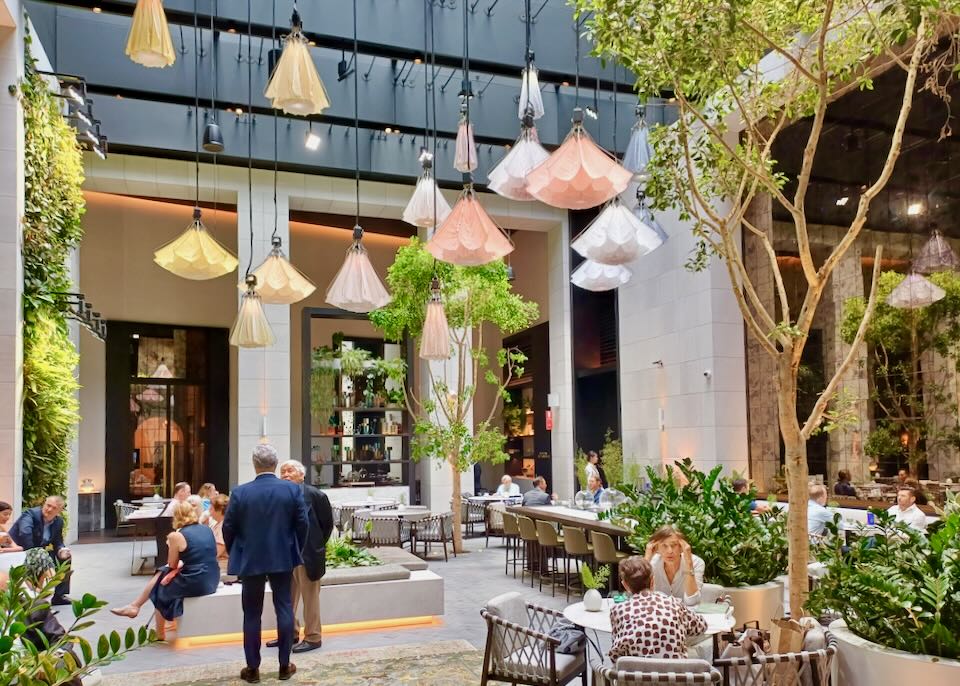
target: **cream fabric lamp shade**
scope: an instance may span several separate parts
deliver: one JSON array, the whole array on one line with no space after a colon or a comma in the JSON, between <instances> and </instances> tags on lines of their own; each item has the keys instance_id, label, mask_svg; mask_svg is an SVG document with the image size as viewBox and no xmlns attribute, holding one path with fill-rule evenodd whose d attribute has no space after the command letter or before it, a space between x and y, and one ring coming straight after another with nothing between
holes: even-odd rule
<instances>
[{"instance_id":1,"label":"cream fabric lamp shade","mask_svg":"<svg viewBox=\"0 0 960 686\"><path fill-rule=\"evenodd\" d=\"M420 342L419 356L423 359L432 360L445 360L450 358L451 352L449 328L445 313L441 295L439 280L434 277L431 289L431 296L426 308L426 314Z\"/></svg>"},{"instance_id":2,"label":"cream fabric lamp shade","mask_svg":"<svg viewBox=\"0 0 960 686\"><path fill-rule=\"evenodd\" d=\"M256 277L251 274L246 279L246 291L242 296L239 311L231 329L229 341L231 345L246 348L268 347L274 344L275 337L263 310L261 298L256 290L257 284Z\"/></svg>"},{"instance_id":3,"label":"cream fabric lamp shade","mask_svg":"<svg viewBox=\"0 0 960 686\"><path fill-rule=\"evenodd\" d=\"M311 56L307 40L302 31L302 26L299 15L295 10L291 21L292 25L291 32L283 38L283 47L281 56L270 78L264 94L271 102L273 108L281 110L285 113L302 116L321 113L330 106L328 95Z\"/></svg>"},{"instance_id":4,"label":"cream fabric lamp shade","mask_svg":"<svg viewBox=\"0 0 960 686\"><path fill-rule=\"evenodd\" d=\"M921 275L911 272L891 291L886 300L887 305L901 309L915 309L929 305L945 297L945 291Z\"/></svg>"},{"instance_id":5,"label":"cream fabric lamp shade","mask_svg":"<svg viewBox=\"0 0 960 686\"><path fill-rule=\"evenodd\" d=\"M274 237L272 241L272 250L263 262L252 273L257 279L257 292L264 304L292 304L304 299L316 290L316 286L291 264L282 251L280 237ZM245 289L245 284L239 287Z\"/></svg>"},{"instance_id":6,"label":"cream fabric lamp shade","mask_svg":"<svg viewBox=\"0 0 960 686\"><path fill-rule=\"evenodd\" d=\"M938 230L934 230L930 238L913 261L912 267L914 271L920 274L930 274L942 271L955 271L960 265L960 260L948 242Z\"/></svg>"},{"instance_id":7,"label":"cream fabric lamp shade","mask_svg":"<svg viewBox=\"0 0 960 686\"><path fill-rule=\"evenodd\" d=\"M201 210L194 207L193 222L180 236L158 249L154 254L154 261L161 267L180 277L193 280L205 280L219 277L229 273L236 269L238 262L237 258L208 233L201 220Z\"/></svg>"},{"instance_id":8,"label":"cream fabric lamp shade","mask_svg":"<svg viewBox=\"0 0 960 686\"><path fill-rule=\"evenodd\" d=\"M431 228L444 221L451 211L450 205L440 192L432 172L432 155L424 151L421 155L422 174L418 179L415 189L402 214L403 221L421 228ZM436 222L434 217L436 213Z\"/></svg>"},{"instance_id":9,"label":"cream fabric lamp shade","mask_svg":"<svg viewBox=\"0 0 960 686\"><path fill-rule=\"evenodd\" d=\"M518 105L518 118L522 119L526 116L528 107L530 114L534 120L541 118L545 112L544 105L538 79L538 69L531 63L521 71L521 90Z\"/></svg>"},{"instance_id":10,"label":"cream fabric lamp shade","mask_svg":"<svg viewBox=\"0 0 960 686\"><path fill-rule=\"evenodd\" d=\"M478 266L503 258L515 249L510 241L488 215L479 202L471 186L467 186L450 214L426 244L426 248L436 259L461 266Z\"/></svg>"},{"instance_id":11,"label":"cream fabric lamp shade","mask_svg":"<svg viewBox=\"0 0 960 686\"><path fill-rule=\"evenodd\" d=\"M630 280L632 273L628 268L622 265L605 265L587 259L571 274L571 282L576 286L586 290L598 292L611 290L626 284Z\"/></svg>"},{"instance_id":12,"label":"cream fabric lamp shade","mask_svg":"<svg viewBox=\"0 0 960 686\"><path fill-rule=\"evenodd\" d=\"M390 301L390 296L377 274L362 243L363 229L356 225L353 236L354 240L346 255L344 262L324 296L327 303L345 310L358 313L367 313L384 306Z\"/></svg>"},{"instance_id":13,"label":"cream fabric lamp shade","mask_svg":"<svg viewBox=\"0 0 960 686\"><path fill-rule=\"evenodd\" d=\"M619 197L615 197L578 237L572 242L571 247L584 257L606 265L618 265L625 264L654 250L662 244L662 240L652 228L644 224L637 216L621 203Z\"/></svg>"},{"instance_id":14,"label":"cream fabric lamp shade","mask_svg":"<svg viewBox=\"0 0 960 686\"><path fill-rule=\"evenodd\" d=\"M165 14L161 0L138 0L133 14L131 27L128 36L125 53L133 62L149 68L162 68L174 64L176 58Z\"/></svg>"},{"instance_id":15,"label":"cream fabric lamp shade","mask_svg":"<svg viewBox=\"0 0 960 686\"><path fill-rule=\"evenodd\" d=\"M454 164L454 168L462 173L468 173L473 171L478 167L477 152L477 148L475 143L473 125L462 117L458 127Z\"/></svg>"},{"instance_id":16,"label":"cream fabric lamp shade","mask_svg":"<svg viewBox=\"0 0 960 686\"><path fill-rule=\"evenodd\" d=\"M499 163L488 173L488 187L499 195L518 201L533 201L533 197L527 190L527 174L546 160L550 155L539 142L537 133L530 120L530 127L524 126L520 135L513 146Z\"/></svg>"},{"instance_id":17,"label":"cream fabric lamp shade","mask_svg":"<svg viewBox=\"0 0 960 686\"><path fill-rule=\"evenodd\" d=\"M637 107L637 119L631 131L631 135L626 148L623 159L623 167L635 174L635 179L639 181L646 181L649 177L648 169L652 156L652 148L649 141L649 132L645 121L643 108Z\"/></svg>"}]
</instances>

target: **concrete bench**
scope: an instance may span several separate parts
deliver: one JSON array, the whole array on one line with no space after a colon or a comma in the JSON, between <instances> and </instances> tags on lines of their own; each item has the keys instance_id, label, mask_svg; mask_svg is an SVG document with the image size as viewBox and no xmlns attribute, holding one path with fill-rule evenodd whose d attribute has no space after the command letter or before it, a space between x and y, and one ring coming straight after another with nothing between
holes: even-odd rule
<instances>
[{"instance_id":1,"label":"concrete bench","mask_svg":"<svg viewBox=\"0 0 960 686\"><path fill-rule=\"evenodd\" d=\"M340 568L327 571L321 581L321 586L330 586L346 584L363 584L382 581L392 581L410 579L411 570L398 564L385 564L380 566Z\"/></svg>"},{"instance_id":2,"label":"concrete bench","mask_svg":"<svg viewBox=\"0 0 960 686\"><path fill-rule=\"evenodd\" d=\"M411 571L420 571L428 569L428 565L426 561L415 555L407 551L397 547L382 547L368 550L386 565L397 564L402 566Z\"/></svg>"}]
</instances>

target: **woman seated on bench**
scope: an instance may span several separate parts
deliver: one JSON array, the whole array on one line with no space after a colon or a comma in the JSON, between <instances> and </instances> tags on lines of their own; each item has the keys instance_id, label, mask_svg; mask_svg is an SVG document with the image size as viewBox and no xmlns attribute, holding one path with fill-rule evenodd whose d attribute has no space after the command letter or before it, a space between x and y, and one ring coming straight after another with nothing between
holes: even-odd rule
<instances>
[{"instance_id":1,"label":"woman seated on bench","mask_svg":"<svg viewBox=\"0 0 960 686\"><path fill-rule=\"evenodd\" d=\"M183 613L183 598L209 595L216 591L220 579L216 545L213 533L209 527L198 524L198 513L191 503L185 501L177 504L173 512L173 525L175 530L168 535L167 540L169 551L168 564L161 567L148 583L137 599L127 606L110 609L114 615L135 618L143 604L149 599L155 607L157 636L161 640L165 639L165 620L172 621Z\"/></svg>"}]
</instances>

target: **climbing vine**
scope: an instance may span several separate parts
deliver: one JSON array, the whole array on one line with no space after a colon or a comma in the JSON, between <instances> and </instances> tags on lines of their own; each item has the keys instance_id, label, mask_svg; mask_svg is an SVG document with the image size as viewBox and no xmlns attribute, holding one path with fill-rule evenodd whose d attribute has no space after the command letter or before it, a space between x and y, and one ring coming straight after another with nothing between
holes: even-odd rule
<instances>
[{"instance_id":1,"label":"climbing vine","mask_svg":"<svg viewBox=\"0 0 960 686\"><path fill-rule=\"evenodd\" d=\"M74 374L78 361L77 352L70 338L61 299L55 294L71 290L72 283L67 266L70 251L79 244L82 234L81 218L84 211L82 158L75 131L63 120L59 101L49 93L49 84L30 67L20 85L24 120L24 169L25 185L23 227L23 266L24 270L23 311L23 500L25 506L38 504L49 494L65 494L70 460L70 448L79 419L76 391L79 387ZM28 35L25 42L25 59L29 67L35 66Z\"/></svg>"}]
</instances>

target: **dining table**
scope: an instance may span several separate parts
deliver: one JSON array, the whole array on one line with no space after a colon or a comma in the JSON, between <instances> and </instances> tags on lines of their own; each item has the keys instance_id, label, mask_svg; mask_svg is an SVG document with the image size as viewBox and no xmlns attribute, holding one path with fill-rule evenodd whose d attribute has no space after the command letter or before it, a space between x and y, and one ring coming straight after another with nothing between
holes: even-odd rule
<instances>
[{"instance_id":1,"label":"dining table","mask_svg":"<svg viewBox=\"0 0 960 686\"><path fill-rule=\"evenodd\" d=\"M151 570L143 570L148 557L143 554L143 542L142 537L147 540L152 536L156 538L157 553L154 559L154 570L166 562L168 553L166 542L166 533L173 530L172 525L172 517L163 515L165 508L157 507L142 507L128 514L124 521L134 525L134 532L132 544L131 575L153 574ZM137 547L138 542L140 546L140 552L138 556Z\"/></svg>"}]
</instances>

